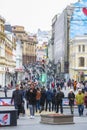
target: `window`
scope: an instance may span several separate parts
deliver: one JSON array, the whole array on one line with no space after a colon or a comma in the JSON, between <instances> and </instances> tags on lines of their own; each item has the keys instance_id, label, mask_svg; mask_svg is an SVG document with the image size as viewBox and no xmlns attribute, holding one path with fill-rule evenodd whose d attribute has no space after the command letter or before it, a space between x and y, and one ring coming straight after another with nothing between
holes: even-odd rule
<instances>
[{"instance_id":1,"label":"window","mask_svg":"<svg viewBox=\"0 0 87 130\"><path fill-rule=\"evenodd\" d=\"M81 46L79 45L78 47L78 51L81 52Z\"/></svg>"},{"instance_id":2,"label":"window","mask_svg":"<svg viewBox=\"0 0 87 130\"><path fill-rule=\"evenodd\" d=\"M79 57L79 67L84 67L84 57Z\"/></svg>"},{"instance_id":3,"label":"window","mask_svg":"<svg viewBox=\"0 0 87 130\"><path fill-rule=\"evenodd\" d=\"M82 52L85 52L85 45L82 45Z\"/></svg>"}]
</instances>

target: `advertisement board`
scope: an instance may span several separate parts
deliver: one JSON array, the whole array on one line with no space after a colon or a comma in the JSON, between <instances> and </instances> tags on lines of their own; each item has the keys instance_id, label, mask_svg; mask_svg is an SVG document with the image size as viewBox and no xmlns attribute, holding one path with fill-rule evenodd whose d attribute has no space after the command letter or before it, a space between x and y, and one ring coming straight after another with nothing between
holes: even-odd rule
<instances>
[{"instance_id":1,"label":"advertisement board","mask_svg":"<svg viewBox=\"0 0 87 130\"><path fill-rule=\"evenodd\" d=\"M10 125L10 113L0 113L0 126Z\"/></svg>"},{"instance_id":2,"label":"advertisement board","mask_svg":"<svg viewBox=\"0 0 87 130\"><path fill-rule=\"evenodd\" d=\"M0 106L9 106L14 105L13 101L11 105L11 98L0 98Z\"/></svg>"}]
</instances>

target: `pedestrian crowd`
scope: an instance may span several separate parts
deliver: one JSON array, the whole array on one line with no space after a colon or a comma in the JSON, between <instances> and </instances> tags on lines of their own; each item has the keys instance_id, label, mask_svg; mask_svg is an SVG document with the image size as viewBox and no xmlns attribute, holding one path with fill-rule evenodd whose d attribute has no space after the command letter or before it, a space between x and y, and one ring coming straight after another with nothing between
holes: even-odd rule
<instances>
[{"instance_id":1,"label":"pedestrian crowd","mask_svg":"<svg viewBox=\"0 0 87 130\"><path fill-rule=\"evenodd\" d=\"M29 109L30 113L30 118L33 119L35 115L36 111L37 112L41 113L43 110L51 112L52 111L56 112L54 113L59 113L63 114L63 100L65 97L64 92L62 90L64 86L66 91L66 87L70 88L69 89L69 91L67 97L69 101L70 110L71 114L74 114L74 105L76 105L78 106L78 110L79 116L82 116L84 111L84 107L86 107L87 109L87 82L83 83L84 82L77 83L76 81L72 81L72 83L70 79L67 83L67 85L62 79L62 81L61 85L59 81L56 82L56 87L51 87L53 88L42 86L36 86L38 85L34 82L33 81L28 83L29 84L25 85L21 83L16 85L15 89L12 94L11 103L15 102L14 103L15 108L18 110L17 118L19 118L20 113L24 114L22 115L24 116L26 112L25 105L26 102L26 108ZM77 93L74 92L77 90Z\"/></svg>"}]
</instances>

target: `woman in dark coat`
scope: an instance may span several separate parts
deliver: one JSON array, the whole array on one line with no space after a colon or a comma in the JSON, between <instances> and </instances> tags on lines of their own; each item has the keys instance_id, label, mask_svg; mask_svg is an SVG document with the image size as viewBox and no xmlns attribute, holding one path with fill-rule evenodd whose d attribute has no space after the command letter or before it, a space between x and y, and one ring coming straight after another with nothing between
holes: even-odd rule
<instances>
[{"instance_id":1,"label":"woman in dark coat","mask_svg":"<svg viewBox=\"0 0 87 130\"><path fill-rule=\"evenodd\" d=\"M36 94L37 90L35 88L34 84L32 82L28 91L27 90L26 98L29 103L30 113L30 118L34 118L36 105Z\"/></svg>"},{"instance_id":2,"label":"woman in dark coat","mask_svg":"<svg viewBox=\"0 0 87 130\"><path fill-rule=\"evenodd\" d=\"M72 115L74 111L74 105L75 95L72 89L70 89L70 92L68 94L69 104L71 112Z\"/></svg>"}]
</instances>

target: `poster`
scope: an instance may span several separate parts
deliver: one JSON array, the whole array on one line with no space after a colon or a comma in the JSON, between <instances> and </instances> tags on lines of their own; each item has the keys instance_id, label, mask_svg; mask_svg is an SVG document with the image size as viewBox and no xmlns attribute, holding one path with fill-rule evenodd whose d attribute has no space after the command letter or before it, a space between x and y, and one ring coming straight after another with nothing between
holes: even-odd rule
<instances>
[{"instance_id":1,"label":"poster","mask_svg":"<svg viewBox=\"0 0 87 130\"><path fill-rule=\"evenodd\" d=\"M0 113L0 126L9 125L10 125L10 113Z\"/></svg>"}]
</instances>

